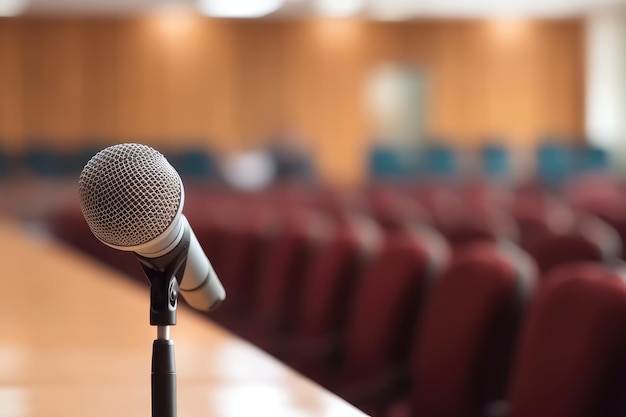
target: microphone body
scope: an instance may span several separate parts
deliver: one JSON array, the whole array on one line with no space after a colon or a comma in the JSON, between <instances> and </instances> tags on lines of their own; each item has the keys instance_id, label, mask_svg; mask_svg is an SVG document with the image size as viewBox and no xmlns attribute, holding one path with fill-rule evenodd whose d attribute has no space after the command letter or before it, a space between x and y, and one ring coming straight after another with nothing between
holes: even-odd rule
<instances>
[{"instance_id":1,"label":"microphone body","mask_svg":"<svg viewBox=\"0 0 626 417\"><path fill-rule=\"evenodd\" d=\"M155 252L147 252L146 249L133 251L139 256L141 262L155 269L161 269L167 265L161 265L160 259L177 250L182 243L182 237L187 230L189 236L189 245L187 251L187 256L182 277L177 277L179 284L179 292L190 306L201 311L209 311L218 307L225 298L225 291L212 266L200 245L185 216L181 215L175 229L163 239L160 246L152 244L147 247ZM175 239L168 244L167 237Z\"/></svg>"},{"instance_id":2,"label":"microphone body","mask_svg":"<svg viewBox=\"0 0 626 417\"><path fill-rule=\"evenodd\" d=\"M79 182L79 190L82 211L89 226L96 237L106 245L119 250L135 252L141 262L153 270L163 270L169 268L164 263L168 255L182 250L181 244L188 244L185 261L179 271L183 271L181 277L177 276L178 290L188 304L195 309L206 311L216 308L225 298L225 291L182 211L184 203L184 188L177 172L159 152L148 146L130 143L112 146L101 151L90 160L82 171ZM183 235L189 235L188 241L183 242Z\"/></svg>"}]
</instances>

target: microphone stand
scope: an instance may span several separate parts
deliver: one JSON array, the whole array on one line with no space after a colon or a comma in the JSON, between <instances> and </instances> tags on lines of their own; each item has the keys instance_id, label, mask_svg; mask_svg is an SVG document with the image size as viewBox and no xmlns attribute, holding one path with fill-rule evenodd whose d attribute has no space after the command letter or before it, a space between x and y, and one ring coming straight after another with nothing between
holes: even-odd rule
<instances>
[{"instance_id":1,"label":"microphone stand","mask_svg":"<svg viewBox=\"0 0 626 417\"><path fill-rule=\"evenodd\" d=\"M175 362L174 344L170 337L169 326L157 326L157 339L153 341L152 366L151 387L152 393L152 417L176 417L177 413L176 373Z\"/></svg>"},{"instance_id":2,"label":"microphone stand","mask_svg":"<svg viewBox=\"0 0 626 417\"><path fill-rule=\"evenodd\" d=\"M178 276L182 279L187 259L190 237L189 230L186 229L180 242L173 251L159 258L147 258L136 254L143 270L151 284L150 297L150 325L157 326L157 338L153 341L151 385L152 417L177 417L176 373L174 344L170 337L170 326L176 325L177 300L179 284Z\"/></svg>"}]
</instances>

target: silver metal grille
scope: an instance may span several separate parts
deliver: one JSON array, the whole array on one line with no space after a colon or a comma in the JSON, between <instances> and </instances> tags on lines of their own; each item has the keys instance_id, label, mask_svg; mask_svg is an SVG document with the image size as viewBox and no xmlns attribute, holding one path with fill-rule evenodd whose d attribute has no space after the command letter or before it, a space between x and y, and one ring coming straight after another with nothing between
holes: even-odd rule
<instances>
[{"instance_id":1,"label":"silver metal grille","mask_svg":"<svg viewBox=\"0 0 626 417\"><path fill-rule=\"evenodd\" d=\"M148 242L162 234L173 221L182 202L182 182L177 172L158 151L148 146L138 144L128 143L109 147L96 154L86 165L81 173L79 181L79 193L82 211L91 230L102 242L117 246L137 246Z\"/></svg>"}]
</instances>

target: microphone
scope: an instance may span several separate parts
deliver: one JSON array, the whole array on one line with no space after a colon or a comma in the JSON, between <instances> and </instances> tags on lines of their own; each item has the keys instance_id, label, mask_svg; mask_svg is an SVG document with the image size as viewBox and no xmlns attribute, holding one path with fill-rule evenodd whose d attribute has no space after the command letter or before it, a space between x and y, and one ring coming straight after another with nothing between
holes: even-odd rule
<instances>
[{"instance_id":1,"label":"microphone","mask_svg":"<svg viewBox=\"0 0 626 417\"><path fill-rule=\"evenodd\" d=\"M184 203L184 188L180 176L161 153L148 146L134 143L125 143L106 148L92 157L81 172L79 180L79 192L81 209L90 229L97 239L108 246L118 250L135 252L142 264L155 270L167 269L181 251L187 251L185 263L176 269L182 276L176 276L179 286L179 292L191 307L204 311L214 310L225 298L225 291L182 211Z\"/></svg>"}]
</instances>

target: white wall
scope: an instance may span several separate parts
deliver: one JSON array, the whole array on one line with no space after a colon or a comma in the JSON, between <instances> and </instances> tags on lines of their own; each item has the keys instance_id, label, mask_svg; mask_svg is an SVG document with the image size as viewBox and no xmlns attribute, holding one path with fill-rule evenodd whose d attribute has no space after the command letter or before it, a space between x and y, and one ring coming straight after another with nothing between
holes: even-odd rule
<instances>
[{"instance_id":1,"label":"white wall","mask_svg":"<svg viewBox=\"0 0 626 417\"><path fill-rule=\"evenodd\" d=\"M626 168L626 9L615 10L607 10L596 12L588 16L586 38L586 131L591 142L612 151L613 160L623 168Z\"/></svg>"}]
</instances>

